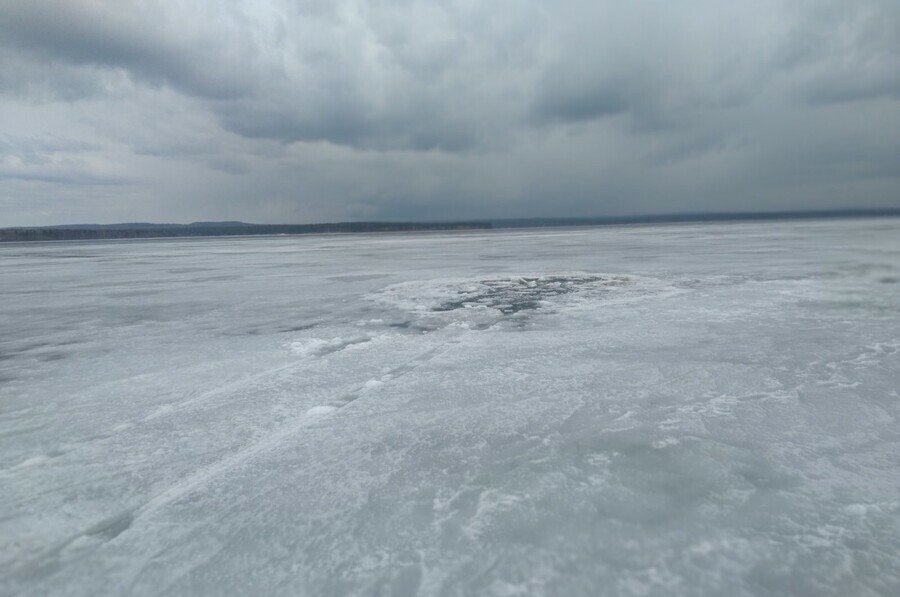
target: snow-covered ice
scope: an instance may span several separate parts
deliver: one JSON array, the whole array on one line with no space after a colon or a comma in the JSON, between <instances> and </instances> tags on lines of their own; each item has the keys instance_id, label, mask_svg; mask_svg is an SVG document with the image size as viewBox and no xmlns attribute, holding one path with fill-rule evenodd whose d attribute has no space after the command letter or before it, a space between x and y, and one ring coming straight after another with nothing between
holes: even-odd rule
<instances>
[{"instance_id":1,"label":"snow-covered ice","mask_svg":"<svg viewBox=\"0 0 900 597\"><path fill-rule=\"evenodd\" d=\"M0 594L5 595L781 595L898 595L900 582L900 219L413 234L0 244Z\"/></svg>"}]
</instances>

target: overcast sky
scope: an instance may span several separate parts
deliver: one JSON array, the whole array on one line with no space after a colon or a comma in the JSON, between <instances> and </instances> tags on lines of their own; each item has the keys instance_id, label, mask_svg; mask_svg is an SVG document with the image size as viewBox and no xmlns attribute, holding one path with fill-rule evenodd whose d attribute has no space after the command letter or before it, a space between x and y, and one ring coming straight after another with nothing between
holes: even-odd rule
<instances>
[{"instance_id":1,"label":"overcast sky","mask_svg":"<svg viewBox=\"0 0 900 597\"><path fill-rule=\"evenodd\" d=\"M900 207L900 2L893 0L442 0L0 0L0 226L95 222L227 220L273 223L384 219L419 220L541 216L590 216L708 211Z\"/></svg>"}]
</instances>

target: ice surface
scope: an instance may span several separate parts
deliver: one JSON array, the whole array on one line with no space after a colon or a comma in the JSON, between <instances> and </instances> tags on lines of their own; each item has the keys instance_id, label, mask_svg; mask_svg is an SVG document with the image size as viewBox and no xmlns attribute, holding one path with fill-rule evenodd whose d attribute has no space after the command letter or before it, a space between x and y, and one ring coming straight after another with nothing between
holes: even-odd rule
<instances>
[{"instance_id":1,"label":"ice surface","mask_svg":"<svg viewBox=\"0 0 900 597\"><path fill-rule=\"evenodd\" d=\"M900 587L900 220L863 220L415 234L0 244L0 595L169 595L898 595Z\"/></svg>"}]
</instances>

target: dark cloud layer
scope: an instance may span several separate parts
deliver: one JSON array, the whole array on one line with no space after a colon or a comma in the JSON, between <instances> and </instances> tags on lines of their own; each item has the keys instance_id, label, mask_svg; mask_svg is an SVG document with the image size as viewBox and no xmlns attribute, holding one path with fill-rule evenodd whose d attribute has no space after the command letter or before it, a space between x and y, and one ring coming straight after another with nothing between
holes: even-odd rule
<instances>
[{"instance_id":1,"label":"dark cloud layer","mask_svg":"<svg viewBox=\"0 0 900 597\"><path fill-rule=\"evenodd\" d=\"M611 2L508 0L487 3L398 0L236 0L182 3L159 0L10 0L0 4L0 109L4 123L0 152L0 226L71 221L237 219L264 222L383 218L422 219L858 207L900 207L900 5L893 0L763 0L728 4L717 0Z\"/></svg>"},{"instance_id":2,"label":"dark cloud layer","mask_svg":"<svg viewBox=\"0 0 900 597\"><path fill-rule=\"evenodd\" d=\"M121 69L149 84L168 84L185 93L210 98L234 97L250 92L252 84L247 75L253 66L248 57L255 53L252 41L233 26L223 31L196 29L191 22L206 15L178 15L166 10L167 3L144 2L124 3L79 1L28 0L8 2L0 6L0 33L8 45L45 62Z\"/></svg>"}]
</instances>

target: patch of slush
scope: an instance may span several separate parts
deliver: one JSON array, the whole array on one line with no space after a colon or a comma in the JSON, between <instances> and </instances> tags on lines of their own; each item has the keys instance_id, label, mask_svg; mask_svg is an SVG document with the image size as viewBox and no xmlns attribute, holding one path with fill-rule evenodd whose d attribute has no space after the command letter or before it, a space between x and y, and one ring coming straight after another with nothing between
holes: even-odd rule
<instances>
[{"instance_id":1,"label":"patch of slush","mask_svg":"<svg viewBox=\"0 0 900 597\"><path fill-rule=\"evenodd\" d=\"M577 272L565 273L542 275L524 275L470 278L442 278L401 283L389 287L371 296L375 300L412 311L444 312L482 307L493 309L505 315L511 315L523 310L535 310L551 304L560 298L575 293L594 293L625 285L631 279L622 276Z\"/></svg>"},{"instance_id":2,"label":"patch of slush","mask_svg":"<svg viewBox=\"0 0 900 597\"><path fill-rule=\"evenodd\" d=\"M632 276L574 272L469 278L446 278L400 283L369 295L369 299L379 304L395 308L413 318L394 327L410 327L424 332L451 326L473 329L486 329L508 320L521 322L536 314L549 314L564 308L576 308L580 305L589 305L618 296L636 296L654 291L654 280Z\"/></svg>"},{"instance_id":3,"label":"patch of slush","mask_svg":"<svg viewBox=\"0 0 900 597\"><path fill-rule=\"evenodd\" d=\"M505 315L512 315L521 311L534 310L551 305L555 300L573 293L588 293L593 294L619 286L627 282L627 278L584 274L563 274L542 276L521 276L483 280L466 284L455 290L455 296L431 308L433 311L442 312L483 307L494 309Z\"/></svg>"}]
</instances>

